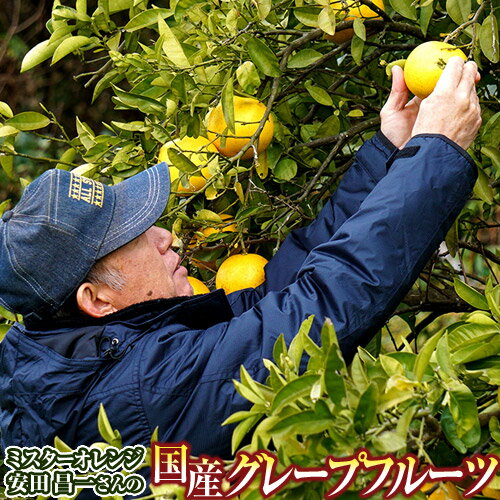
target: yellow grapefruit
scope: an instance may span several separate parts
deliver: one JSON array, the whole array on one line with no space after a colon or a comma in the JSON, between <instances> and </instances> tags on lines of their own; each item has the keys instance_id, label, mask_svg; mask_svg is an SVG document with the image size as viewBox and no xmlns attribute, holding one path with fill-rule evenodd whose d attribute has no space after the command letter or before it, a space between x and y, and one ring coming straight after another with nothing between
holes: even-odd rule
<instances>
[{"instance_id":1,"label":"yellow grapefruit","mask_svg":"<svg viewBox=\"0 0 500 500\"><path fill-rule=\"evenodd\" d=\"M336 0L338 1L329 2L334 11L341 12L341 21L345 21L352 20L356 18L375 19L380 19L379 15L369 7L359 2L359 0ZM352 28L348 28L335 32L334 36L326 34L325 38L338 44L342 43L349 40L353 37L354 31ZM378 7L384 10L384 5L383 0L371 0Z\"/></svg>"},{"instance_id":2,"label":"yellow grapefruit","mask_svg":"<svg viewBox=\"0 0 500 500\"><path fill-rule=\"evenodd\" d=\"M481 492L485 497L497 500L500 500L500 490L488 487L485 487Z\"/></svg>"},{"instance_id":3,"label":"yellow grapefruit","mask_svg":"<svg viewBox=\"0 0 500 500\"><path fill-rule=\"evenodd\" d=\"M200 280L191 276L188 276L187 278L193 289L193 291L194 295L203 294L209 293L210 291L206 285Z\"/></svg>"},{"instance_id":4,"label":"yellow grapefruit","mask_svg":"<svg viewBox=\"0 0 500 500\"><path fill-rule=\"evenodd\" d=\"M462 500L462 497L454 484L450 482L446 482L444 483L439 483L438 488L428 495L428 500ZM434 488L436 483L426 483L421 489L427 496L426 492Z\"/></svg>"},{"instance_id":5,"label":"yellow grapefruit","mask_svg":"<svg viewBox=\"0 0 500 500\"><path fill-rule=\"evenodd\" d=\"M208 137L214 144L220 153L227 157L231 157L235 155L248 143L251 136L255 133L264 114L266 109L265 105L256 99L234 96L234 105L235 127L234 135L228 128L223 113L221 104L217 105L210 113L207 121ZM265 150L272 140L274 131L274 125L272 116L269 116L258 139L256 146L259 153ZM250 159L254 157L253 148L249 148L242 157L242 159Z\"/></svg>"},{"instance_id":6,"label":"yellow grapefruit","mask_svg":"<svg viewBox=\"0 0 500 500\"><path fill-rule=\"evenodd\" d=\"M257 254L241 254L231 256L224 261L219 268L216 275L216 287L224 289L225 293L228 294L241 289L257 287L265 281L265 276L264 267L268 261L263 257Z\"/></svg>"},{"instance_id":7,"label":"yellow grapefruit","mask_svg":"<svg viewBox=\"0 0 500 500\"><path fill-rule=\"evenodd\" d=\"M210 170L217 165L217 158L210 159L212 153L217 153L217 149L207 138L200 136L196 138L186 136L181 139L176 139L168 142L161 147L159 153L158 158L160 162L171 163L168 154L169 149L174 149L182 153L194 164L201 167L201 175L191 175L189 178L189 186L185 186L179 181L177 191L182 197L198 191L204 187L207 181L211 176ZM179 178L180 172L174 165L169 166L171 181L172 183Z\"/></svg>"},{"instance_id":8,"label":"yellow grapefruit","mask_svg":"<svg viewBox=\"0 0 500 500\"><path fill-rule=\"evenodd\" d=\"M404 76L406 84L410 91L415 95L423 99L429 95L434 89L449 59L454 56L460 56L465 62L467 58L463 51L456 47L447 43L436 41L430 41L417 46L410 54L407 59L404 68Z\"/></svg>"}]
</instances>

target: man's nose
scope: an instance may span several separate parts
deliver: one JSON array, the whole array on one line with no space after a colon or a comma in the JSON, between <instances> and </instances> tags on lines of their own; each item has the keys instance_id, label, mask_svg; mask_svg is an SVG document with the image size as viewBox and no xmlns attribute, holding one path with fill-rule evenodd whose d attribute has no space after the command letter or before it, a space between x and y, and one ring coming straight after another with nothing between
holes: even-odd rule
<instances>
[{"instance_id":1,"label":"man's nose","mask_svg":"<svg viewBox=\"0 0 500 500\"><path fill-rule=\"evenodd\" d=\"M173 240L171 232L165 229L161 228L157 226L153 226L153 228L151 228L154 232L155 243L157 247L159 252L162 254L166 253L170 249Z\"/></svg>"}]
</instances>

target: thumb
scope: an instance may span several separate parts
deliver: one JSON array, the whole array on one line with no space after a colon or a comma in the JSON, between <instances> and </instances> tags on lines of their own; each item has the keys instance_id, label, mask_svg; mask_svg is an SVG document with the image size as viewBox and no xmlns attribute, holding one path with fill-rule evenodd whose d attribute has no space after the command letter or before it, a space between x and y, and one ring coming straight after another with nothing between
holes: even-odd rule
<instances>
[{"instance_id":1,"label":"thumb","mask_svg":"<svg viewBox=\"0 0 500 500\"><path fill-rule=\"evenodd\" d=\"M408 99L408 89L405 82L404 78L403 69L397 65L392 66L392 85L390 94L387 101L385 105L386 109L389 109L398 111L403 109L407 103Z\"/></svg>"}]
</instances>

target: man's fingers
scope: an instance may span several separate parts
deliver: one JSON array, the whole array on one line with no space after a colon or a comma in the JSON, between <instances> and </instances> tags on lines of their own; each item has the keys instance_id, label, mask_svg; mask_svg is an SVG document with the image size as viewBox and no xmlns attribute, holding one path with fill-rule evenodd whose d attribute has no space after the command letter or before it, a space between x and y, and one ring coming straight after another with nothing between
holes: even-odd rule
<instances>
[{"instance_id":1,"label":"man's fingers","mask_svg":"<svg viewBox=\"0 0 500 500\"><path fill-rule=\"evenodd\" d=\"M406 107L409 107L419 109L422 100L420 97L416 96L414 96L408 103Z\"/></svg>"},{"instance_id":2,"label":"man's fingers","mask_svg":"<svg viewBox=\"0 0 500 500\"><path fill-rule=\"evenodd\" d=\"M403 109L407 102L408 98L408 90L404 78L403 70L400 66L396 65L392 67L392 85L390 94L386 103L384 107L391 109L399 110Z\"/></svg>"},{"instance_id":3,"label":"man's fingers","mask_svg":"<svg viewBox=\"0 0 500 500\"><path fill-rule=\"evenodd\" d=\"M459 89L465 92L469 93L475 90L475 86L476 80L478 74L477 67L476 63L472 61L468 61L465 65L463 71L462 78L458 86Z\"/></svg>"},{"instance_id":4,"label":"man's fingers","mask_svg":"<svg viewBox=\"0 0 500 500\"><path fill-rule=\"evenodd\" d=\"M449 59L435 87L434 92L448 92L456 89L460 82L461 81L464 68L464 62L462 58L458 56L454 56Z\"/></svg>"}]
</instances>

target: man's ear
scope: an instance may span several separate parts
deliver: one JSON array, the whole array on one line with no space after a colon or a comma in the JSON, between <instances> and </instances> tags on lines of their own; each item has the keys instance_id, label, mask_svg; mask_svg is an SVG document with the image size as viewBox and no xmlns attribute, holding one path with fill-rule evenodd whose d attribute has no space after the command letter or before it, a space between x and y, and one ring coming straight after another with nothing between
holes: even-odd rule
<instances>
[{"instance_id":1,"label":"man's ear","mask_svg":"<svg viewBox=\"0 0 500 500\"><path fill-rule=\"evenodd\" d=\"M105 293L105 291L102 286L93 284L89 282L85 282L78 288L76 297L78 306L82 312L92 317L99 318L117 311L118 309L113 305L111 297Z\"/></svg>"}]
</instances>

